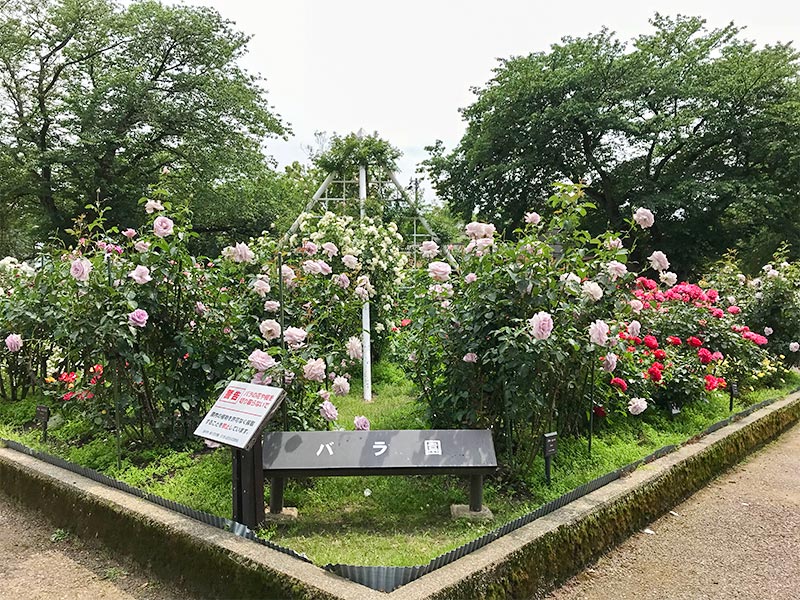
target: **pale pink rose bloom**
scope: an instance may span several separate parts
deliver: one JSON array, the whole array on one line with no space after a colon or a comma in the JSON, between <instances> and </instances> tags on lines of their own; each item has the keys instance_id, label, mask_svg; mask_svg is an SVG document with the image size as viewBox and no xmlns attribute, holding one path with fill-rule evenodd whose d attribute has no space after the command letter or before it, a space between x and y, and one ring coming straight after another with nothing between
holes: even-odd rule
<instances>
[{"instance_id":1,"label":"pale pink rose bloom","mask_svg":"<svg viewBox=\"0 0 800 600\"><path fill-rule=\"evenodd\" d=\"M789 350L792 352L796 352L800 351L800 343L796 342L791 342L789 345Z\"/></svg>"},{"instance_id":2,"label":"pale pink rose bloom","mask_svg":"<svg viewBox=\"0 0 800 600\"><path fill-rule=\"evenodd\" d=\"M320 406L320 414L326 421L330 422L335 421L338 417L338 412L335 406L326 398Z\"/></svg>"},{"instance_id":3,"label":"pale pink rose bloom","mask_svg":"<svg viewBox=\"0 0 800 600\"><path fill-rule=\"evenodd\" d=\"M363 355L363 349L361 340L355 336L351 336L348 340L346 346L346 350L348 355L351 359L358 360L362 359Z\"/></svg>"},{"instance_id":4,"label":"pale pink rose bloom","mask_svg":"<svg viewBox=\"0 0 800 600\"><path fill-rule=\"evenodd\" d=\"M626 275L628 271L626 265L622 263L615 260L613 260L606 264L606 269L612 280L613 281Z\"/></svg>"},{"instance_id":5,"label":"pale pink rose bloom","mask_svg":"<svg viewBox=\"0 0 800 600\"><path fill-rule=\"evenodd\" d=\"M654 251L648 258L653 269L657 271L664 271L669 268L670 264L666 256L663 252L659 251Z\"/></svg>"},{"instance_id":6,"label":"pale pink rose bloom","mask_svg":"<svg viewBox=\"0 0 800 600\"><path fill-rule=\"evenodd\" d=\"M366 416L356 416L354 419L354 425L356 430L370 430L370 423Z\"/></svg>"},{"instance_id":7,"label":"pale pink rose bloom","mask_svg":"<svg viewBox=\"0 0 800 600\"><path fill-rule=\"evenodd\" d=\"M131 239L137 235L137 233L134 229L130 228L128 228L121 233L130 240Z\"/></svg>"},{"instance_id":8,"label":"pale pink rose bloom","mask_svg":"<svg viewBox=\"0 0 800 600\"><path fill-rule=\"evenodd\" d=\"M329 391L322 389L318 391L318 394L323 401L329 401L331 396Z\"/></svg>"},{"instance_id":9,"label":"pale pink rose bloom","mask_svg":"<svg viewBox=\"0 0 800 600\"><path fill-rule=\"evenodd\" d=\"M164 206L162 205L160 201L154 200L148 200L145 205L145 210L147 214L151 214L155 211L160 211L164 210Z\"/></svg>"},{"instance_id":10,"label":"pale pink rose bloom","mask_svg":"<svg viewBox=\"0 0 800 600\"><path fill-rule=\"evenodd\" d=\"M337 285L343 289L347 289L350 284L350 279L345 273L341 273L333 276L332 281Z\"/></svg>"},{"instance_id":11,"label":"pale pink rose bloom","mask_svg":"<svg viewBox=\"0 0 800 600\"><path fill-rule=\"evenodd\" d=\"M258 371L265 371L271 368L277 364L275 360L269 353L256 349L249 355L248 359L252 368Z\"/></svg>"},{"instance_id":12,"label":"pale pink rose bloom","mask_svg":"<svg viewBox=\"0 0 800 600\"><path fill-rule=\"evenodd\" d=\"M643 310L644 306L642 302L638 299L634 299L629 302L629 303L633 311L638 314L639 313Z\"/></svg>"},{"instance_id":13,"label":"pale pink rose bloom","mask_svg":"<svg viewBox=\"0 0 800 600\"><path fill-rule=\"evenodd\" d=\"M608 341L608 337L610 329L608 325L602 320L595 320L589 327L589 336L592 343L602 346L606 345Z\"/></svg>"},{"instance_id":14,"label":"pale pink rose bloom","mask_svg":"<svg viewBox=\"0 0 800 600\"><path fill-rule=\"evenodd\" d=\"M234 246L225 248L222 253L224 257L239 263L248 263L254 261L255 255L252 250L250 250L246 243L240 242Z\"/></svg>"},{"instance_id":15,"label":"pale pink rose bloom","mask_svg":"<svg viewBox=\"0 0 800 600\"><path fill-rule=\"evenodd\" d=\"M284 332L284 340L291 349L295 349L301 346L304 342L307 336L307 332L301 328L293 327L288 327Z\"/></svg>"},{"instance_id":16,"label":"pale pink rose bloom","mask_svg":"<svg viewBox=\"0 0 800 600\"><path fill-rule=\"evenodd\" d=\"M271 286L265 279L259 278L253 281L252 286L253 290L261 297L265 297L267 293L271 292Z\"/></svg>"},{"instance_id":17,"label":"pale pink rose bloom","mask_svg":"<svg viewBox=\"0 0 800 600\"><path fill-rule=\"evenodd\" d=\"M465 283L469 284L473 283L477 281L477 277L476 273L472 272L468 274L464 277L464 279Z\"/></svg>"},{"instance_id":18,"label":"pale pink rose bloom","mask_svg":"<svg viewBox=\"0 0 800 600\"><path fill-rule=\"evenodd\" d=\"M438 255L439 251L439 245L434 241L430 240L426 240L421 244L420 249L421 254L423 257L428 259L433 258Z\"/></svg>"},{"instance_id":19,"label":"pale pink rose bloom","mask_svg":"<svg viewBox=\"0 0 800 600\"><path fill-rule=\"evenodd\" d=\"M281 274L285 284L291 284L296 277L295 271L287 265L281 265Z\"/></svg>"},{"instance_id":20,"label":"pale pink rose bloom","mask_svg":"<svg viewBox=\"0 0 800 600\"><path fill-rule=\"evenodd\" d=\"M322 269L318 261L307 260L302 263L302 268L306 273L311 274L322 274Z\"/></svg>"},{"instance_id":21,"label":"pale pink rose bloom","mask_svg":"<svg viewBox=\"0 0 800 600\"><path fill-rule=\"evenodd\" d=\"M289 384L290 384L294 381L295 377L295 373L292 371L288 370L284 371L284 383L288 385Z\"/></svg>"},{"instance_id":22,"label":"pale pink rose bloom","mask_svg":"<svg viewBox=\"0 0 800 600\"><path fill-rule=\"evenodd\" d=\"M273 312L273 313L278 311L280 307L280 302L272 300L267 300L264 304L264 309L268 312Z\"/></svg>"},{"instance_id":23,"label":"pale pink rose bloom","mask_svg":"<svg viewBox=\"0 0 800 600\"><path fill-rule=\"evenodd\" d=\"M529 212L525 214L525 222L528 224L538 225L541 221L541 217L538 213L534 212Z\"/></svg>"},{"instance_id":24,"label":"pale pink rose bloom","mask_svg":"<svg viewBox=\"0 0 800 600\"><path fill-rule=\"evenodd\" d=\"M221 447L221 443L215 442L211 440L205 439L204 442L205 446L209 448L213 449Z\"/></svg>"},{"instance_id":25,"label":"pale pink rose bloom","mask_svg":"<svg viewBox=\"0 0 800 600\"><path fill-rule=\"evenodd\" d=\"M477 363L478 359L477 354L475 353L472 352L465 354L462 360L467 363Z\"/></svg>"},{"instance_id":26,"label":"pale pink rose bloom","mask_svg":"<svg viewBox=\"0 0 800 600\"><path fill-rule=\"evenodd\" d=\"M474 251L476 256L482 256L485 252L487 250L494 245L494 239L490 237L486 237L484 238L478 238L470 241L464 251L468 254Z\"/></svg>"},{"instance_id":27,"label":"pale pink rose bloom","mask_svg":"<svg viewBox=\"0 0 800 600\"><path fill-rule=\"evenodd\" d=\"M158 237L163 238L173 233L174 223L169 217L160 216L155 219L153 226L154 234Z\"/></svg>"},{"instance_id":28,"label":"pale pink rose bloom","mask_svg":"<svg viewBox=\"0 0 800 600\"><path fill-rule=\"evenodd\" d=\"M773 328L767 326L767 327L764 328L764 335L768 337L769 336L774 332Z\"/></svg>"},{"instance_id":29,"label":"pale pink rose bloom","mask_svg":"<svg viewBox=\"0 0 800 600\"><path fill-rule=\"evenodd\" d=\"M92 264L88 259L80 258L75 260L71 263L70 272L71 276L78 281L84 282L88 280L89 275L93 268Z\"/></svg>"},{"instance_id":30,"label":"pale pink rose bloom","mask_svg":"<svg viewBox=\"0 0 800 600\"><path fill-rule=\"evenodd\" d=\"M152 280L148 267L143 265L138 265L133 271L129 272L128 276L132 278L136 283L142 285L147 283Z\"/></svg>"},{"instance_id":31,"label":"pale pink rose bloom","mask_svg":"<svg viewBox=\"0 0 800 600\"><path fill-rule=\"evenodd\" d=\"M674 286L677 282L677 276L675 273L667 271L662 271L659 276L661 282L668 286Z\"/></svg>"},{"instance_id":32,"label":"pale pink rose bloom","mask_svg":"<svg viewBox=\"0 0 800 600\"><path fill-rule=\"evenodd\" d=\"M268 319L260 323L259 329L263 337L267 340L271 340L280 337L281 329L280 324L276 320L272 319Z\"/></svg>"},{"instance_id":33,"label":"pale pink rose bloom","mask_svg":"<svg viewBox=\"0 0 800 600\"><path fill-rule=\"evenodd\" d=\"M612 353L607 353L602 362L602 368L607 372L613 372L617 366L618 358L616 354Z\"/></svg>"},{"instance_id":34,"label":"pale pink rose bloom","mask_svg":"<svg viewBox=\"0 0 800 600\"><path fill-rule=\"evenodd\" d=\"M333 381L332 387L334 394L341 396L347 395L350 391L350 384L348 380L344 377L338 375Z\"/></svg>"},{"instance_id":35,"label":"pale pink rose bloom","mask_svg":"<svg viewBox=\"0 0 800 600\"><path fill-rule=\"evenodd\" d=\"M149 316L145 310L141 309L137 309L128 314L128 321L130 325L137 327L143 328L146 326Z\"/></svg>"},{"instance_id":36,"label":"pale pink rose bloom","mask_svg":"<svg viewBox=\"0 0 800 600\"><path fill-rule=\"evenodd\" d=\"M359 263L356 257L352 255L348 254L342 257L342 261L345 266L350 269L354 270L359 268Z\"/></svg>"},{"instance_id":37,"label":"pale pink rose bloom","mask_svg":"<svg viewBox=\"0 0 800 600\"><path fill-rule=\"evenodd\" d=\"M544 340L550 337L553 329L553 321L552 317L549 313L542 311L536 313L533 317L528 320L528 323L531 328L533 337L538 340Z\"/></svg>"},{"instance_id":38,"label":"pale pink rose bloom","mask_svg":"<svg viewBox=\"0 0 800 600\"><path fill-rule=\"evenodd\" d=\"M643 398L632 398L628 404L628 409L630 413L634 415L638 415L642 413L648 406L647 401Z\"/></svg>"},{"instance_id":39,"label":"pale pink rose bloom","mask_svg":"<svg viewBox=\"0 0 800 600\"><path fill-rule=\"evenodd\" d=\"M195 313L200 316L204 316L208 311L207 307L202 302L198 301L197 300L195 307Z\"/></svg>"},{"instance_id":40,"label":"pale pink rose bloom","mask_svg":"<svg viewBox=\"0 0 800 600\"><path fill-rule=\"evenodd\" d=\"M251 384L262 385L269 385L272 383L273 377L269 375L262 371L258 371L251 379Z\"/></svg>"},{"instance_id":41,"label":"pale pink rose bloom","mask_svg":"<svg viewBox=\"0 0 800 600\"><path fill-rule=\"evenodd\" d=\"M637 320L633 320L627 327L627 333L631 336L635 337L639 337L641 330L641 323Z\"/></svg>"},{"instance_id":42,"label":"pale pink rose bloom","mask_svg":"<svg viewBox=\"0 0 800 600\"><path fill-rule=\"evenodd\" d=\"M621 239L617 238L612 238L607 240L605 244L609 250L617 250L623 248L623 243Z\"/></svg>"},{"instance_id":43,"label":"pale pink rose bloom","mask_svg":"<svg viewBox=\"0 0 800 600\"><path fill-rule=\"evenodd\" d=\"M567 284L574 283L580 283L580 277L570 271L569 273L565 273L560 276L559 279L562 282L566 282Z\"/></svg>"},{"instance_id":44,"label":"pale pink rose bloom","mask_svg":"<svg viewBox=\"0 0 800 600\"><path fill-rule=\"evenodd\" d=\"M364 302L368 301L369 297L369 293L367 289L363 286L359 286L354 289L355 295Z\"/></svg>"},{"instance_id":45,"label":"pale pink rose bloom","mask_svg":"<svg viewBox=\"0 0 800 600\"><path fill-rule=\"evenodd\" d=\"M495 226L491 224L476 222L472 222L465 226L465 232L471 239L486 238L492 237L496 231Z\"/></svg>"},{"instance_id":46,"label":"pale pink rose bloom","mask_svg":"<svg viewBox=\"0 0 800 600\"><path fill-rule=\"evenodd\" d=\"M594 301L598 301L603 295L603 291L600 285L593 281L587 281L583 283L582 288L583 293Z\"/></svg>"},{"instance_id":47,"label":"pale pink rose bloom","mask_svg":"<svg viewBox=\"0 0 800 600\"><path fill-rule=\"evenodd\" d=\"M636 223L637 224L644 229L652 227L654 223L654 217L653 213L649 210L645 208L638 208L634 213L633 218Z\"/></svg>"},{"instance_id":48,"label":"pale pink rose bloom","mask_svg":"<svg viewBox=\"0 0 800 600\"><path fill-rule=\"evenodd\" d=\"M143 253L148 251L150 247L150 243L148 242L143 241L139 241L134 244L134 249L139 252Z\"/></svg>"},{"instance_id":49,"label":"pale pink rose bloom","mask_svg":"<svg viewBox=\"0 0 800 600\"><path fill-rule=\"evenodd\" d=\"M326 253L329 258L338 255L338 248L334 243L330 242L326 242L322 244L322 250Z\"/></svg>"},{"instance_id":50,"label":"pale pink rose bloom","mask_svg":"<svg viewBox=\"0 0 800 600\"><path fill-rule=\"evenodd\" d=\"M439 261L434 261L429 264L428 270L429 274L434 280L443 282L448 280L452 270L451 266L447 263Z\"/></svg>"},{"instance_id":51,"label":"pale pink rose bloom","mask_svg":"<svg viewBox=\"0 0 800 600\"><path fill-rule=\"evenodd\" d=\"M322 382L325 378L325 369L326 367L324 359L312 359L305 364L303 368L303 373L305 378L310 381Z\"/></svg>"},{"instance_id":52,"label":"pale pink rose bloom","mask_svg":"<svg viewBox=\"0 0 800 600\"><path fill-rule=\"evenodd\" d=\"M737 276L738 283L741 285L745 285L747 278L745 275L740 273Z\"/></svg>"},{"instance_id":53,"label":"pale pink rose bloom","mask_svg":"<svg viewBox=\"0 0 800 600\"><path fill-rule=\"evenodd\" d=\"M9 334L5 339L5 343L8 350L15 353L20 351L23 345L22 337L18 334Z\"/></svg>"},{"instance_id":54,"label":"pale pink rose bloom","mask_svg":"<svg viewBox=\"0 0 800 600\"><path fill-rule=\"evenodd\" d=\"M324 275L328 275L332 273L332 268L323 260L319 260L318 259L317 264L320 270L320 274Z\"/></svg>"},{"instance_id":55,"label":"pale pink rose bloom","mask_svg":"<svg viewBox=\"0 0 800 600\"><path fill-rule=\"evenodd\" d=\"M313 255L317 253L318 248L316 244L311 241L307 240L302 243L301 251L306 253L309 255Z\"/></svg>"}]
</instances>

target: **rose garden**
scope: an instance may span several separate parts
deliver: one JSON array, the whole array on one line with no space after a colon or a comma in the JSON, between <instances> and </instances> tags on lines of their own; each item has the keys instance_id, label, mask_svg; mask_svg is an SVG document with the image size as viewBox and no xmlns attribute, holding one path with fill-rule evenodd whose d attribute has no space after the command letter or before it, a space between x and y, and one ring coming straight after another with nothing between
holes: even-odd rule
<instances>
[{"instance_id":1,"label":"rose garden","mask_svg":"<svg viewBox=\"0 0 800 600\"><path fill-rule=\"evenodd\" d=\"M585 38L566 37L547 51L502 60L462 115L467 128L453 150L436 140L418 166L437 194L427 202L415 176L406 188L397 177L401 152L378 135L318 133L308 161L277 170L265 143L292 133L267 100L262 81L239 66L250 39L214 10L149 2L112 3L12 2L0 14L0 199L0 320L0 475L7 447L84 475L335 572L372 567L441 567L499 538L789 396L800 387L800 266L797 250L799 57L789 44L761 48L741 38L735 25L709 30L701 18L653 16L650 32L624 43L606 29ZM358 439L362 459L375 432L475 431L491 440L491 470L465 480L466 471L370 473L268 474L269 439ZM276 405L240 447L196 433L233 384L281 392ZM295 508L242 519L242 497L258 506ZM250 469L268 480L243 483L245 461ZM497 598L518 583L513 575L498 587ZM333 447L320 443L316 457L333 455ZM467 518L459 518L454 506L468 503ZM374 456L389 452L379 439Z\"/></svg>"}]
</instances>

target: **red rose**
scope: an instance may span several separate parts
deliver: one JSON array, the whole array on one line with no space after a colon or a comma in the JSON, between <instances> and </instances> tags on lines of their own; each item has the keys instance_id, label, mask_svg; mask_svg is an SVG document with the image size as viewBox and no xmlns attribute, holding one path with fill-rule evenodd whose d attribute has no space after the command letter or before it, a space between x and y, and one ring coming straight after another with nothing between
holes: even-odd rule
<instances>
[{"instance_id":1,"label":"red rose","mask_svg":"<svg viewBox=\"0 0 800 600\"><path fill-rule=\"evenodd\" d=\"M659 360L664 360L666 357L666 352L662 349L656 349L654 353L654 357Z\"/></svg>"},{"instance_id":2,"label":"red rose","mask_svg":"<svg viewBox=\"0 0 800 600\"><path fill-rule=\"evenodd\" d=\"M622 392L626 392L628 386L626 382L622 379L617 377L615 377L611 379L610 384L619 388Z\"/></svg>"},{"instance_id":3,"label":"red rose","mask_svg":"<svg viewBox=\"0 0 800 600\"><path fill-rule=\"evenodd\" d=\"M664 366L662 363L656 361L652 363L652 368L655 368L661 371L663 371L665 367Z\"/></svg>"},{"instance_id":4,"label":"red rose","mask_svg":"<svg viewBox=\"0 0 800 600\"><path fill-rule=\"evenodd\" d=\"M654 336L650 335L646 335L643 340L645 345L649 348L653 350L657 349L659 345L657 340Z\"/></svg>"},{"instance_id":5,"label":"red rose","mask_svg":"<svg viewBox=\"0 0 800 600\"><path fill-rule=\"evenodd\" d=\"M600 405L596 405L593 407L593 411L596 417L605 417L607 413L604 407Z\"/></svg>"},{"instance_id":6,"label":"red rose","mask_svg":"<svg viewBox=\"0 0 800 600\"><path fill-rule=\"evenodd\" d=\"M682 340L679 338L675 336L668 336L667 338L667 342L672 345L677 346L682 344Z\"/></svg>"},{"instance_id":7,"label":"red rose","mask_svg":"<svg viewBox=\"0 0 800 600\"><path fill-rule=\"evenodd\" d=\"M707 348L699 348L697 354L701 364L706 365L712 362L713 359L712 354Z\"/></svg>"},{"instance_id":8,"label":"red rose","mask_svg":"<svg viewBox=\"0 0 800 600\"><path fill-rule=\"evenodd\" d=\"M647 373L652 381L656 383L660 382L662 378L662 373L660 369L655 367L657 366L653 365L648 369Z\"/></svg>"},{"instance_id":9,"label":"red rose","mask_svg":"<svg viewBox=\"0 0 800 600\"><path fill-rule=\"evenodd\" d=\"M693 347L698 347L702 346L703 342L698 338L694 336L690 336L692 337L687 338L687 344L688 344Z\"/></svg>"}]
</instances>

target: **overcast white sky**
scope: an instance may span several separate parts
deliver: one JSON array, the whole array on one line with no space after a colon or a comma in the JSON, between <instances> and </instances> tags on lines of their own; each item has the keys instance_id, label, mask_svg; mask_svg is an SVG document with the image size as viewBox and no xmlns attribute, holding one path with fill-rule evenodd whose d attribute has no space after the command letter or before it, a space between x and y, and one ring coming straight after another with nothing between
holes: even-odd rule
<instances>
[{"instance_id":1,"label":"overcast white sky","mask_svg":"<svg viewBox=\"0 0 800 600\"><path fill-rule=\"evenodd\" d=\"M645 1L587 0L535 1L513 0L403 0L391 2L380 0L179 0L184 3L212 6L241 30L253 36L244 67L265 77L271 103L295 132L288 142L272 141L268 149L282 165L307 158L302 146L313 144L315 130L346 134L362 127L369 133L375 131L403 151L400 179L408 182L418 162L427 157L423 147L440 138L451 149L465 131L458 109L472 103L471 86L483 86L489 79L497 58L542 51L565 35L583 36L607 26L624 41L651 29L647 21L655 12L704 16L710 28L733 22L746 28L743 36L761 45L800 39L800 3L788 0L675 0Z\"/></svg>"}]
</instances>

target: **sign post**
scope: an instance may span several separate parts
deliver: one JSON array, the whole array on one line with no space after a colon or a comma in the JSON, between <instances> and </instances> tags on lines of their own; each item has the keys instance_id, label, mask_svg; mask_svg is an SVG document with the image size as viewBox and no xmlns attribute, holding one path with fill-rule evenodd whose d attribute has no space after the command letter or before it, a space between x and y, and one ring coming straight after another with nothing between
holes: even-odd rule
<instances>
[{"instance_id":1,"label":"sign post","mask_svg":"<svg viewBox=\"0 0 800 600\"><path fill-rule=\"evenodd\" d=\"M732 412L734 407L734 398L738 396L738 383L735 381L731 381L730 386L730 394L729 411Z\"/></svg>"},{"instance_id":2,"label":"sign post","mask_svg":"<svg viewBox=\"0 0 800 600\"><path fill-rule=\"evenodd\" d=\"M264 479L262 463L262 429L275 413L285 395L284 389L233 381L225 389L193 433L197 436L233 447L233 519L251 528L255 528L264 521Z\"/></svg>"}]
</instances>

